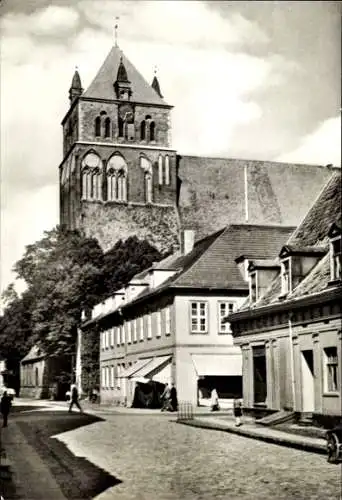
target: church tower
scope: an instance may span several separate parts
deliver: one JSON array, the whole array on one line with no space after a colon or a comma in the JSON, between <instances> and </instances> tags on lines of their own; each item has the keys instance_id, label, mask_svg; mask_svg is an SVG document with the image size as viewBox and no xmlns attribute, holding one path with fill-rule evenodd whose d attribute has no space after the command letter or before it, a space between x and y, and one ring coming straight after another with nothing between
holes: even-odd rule
<instances>
[{"instance_id":1,"label":"church tower","mask_svg":"<svg viewBox=\"0 0 342 500\"><path fill-rule=\"evenodd\" d=\"M75 71L69 93L70 107L62 122L63 130L63 160L60 166L60 224L70 229L78 228L88 236L96 237L105 251L113 246L118 239L124 239L133 235L147 239L162 251L178 246L179 227L177 209L177 167L176 152L171 146L170 134L171 128L171 106L164 101L156 74L150 86L117 46L113 46L99 71L87 90L83 91L79 71Z\"/></svg>"}]
</instances>

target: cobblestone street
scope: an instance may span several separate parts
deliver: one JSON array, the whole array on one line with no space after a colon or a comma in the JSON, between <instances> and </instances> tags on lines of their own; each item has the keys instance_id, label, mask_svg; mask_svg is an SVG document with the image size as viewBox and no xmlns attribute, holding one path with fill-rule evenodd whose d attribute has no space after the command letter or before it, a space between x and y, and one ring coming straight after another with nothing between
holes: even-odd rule
<instances>
[{"instance_id":1,"label":"cobblestone street","mask_svg":"<svg viewBox=\"0 0 342 500\"><path fill-rule=\"evenodd\" d=\"M144 416L108 415L106 421L100 422L59 435L58 439L65 443L74 454L83 457L117 477L122 483L108 489L97 497L97 500L158 500L271 499L340 499L341 489L341 468L327 463L324 456L282 447L230 434L180 425L165 416Z\"/></svg>"}]
</instances>

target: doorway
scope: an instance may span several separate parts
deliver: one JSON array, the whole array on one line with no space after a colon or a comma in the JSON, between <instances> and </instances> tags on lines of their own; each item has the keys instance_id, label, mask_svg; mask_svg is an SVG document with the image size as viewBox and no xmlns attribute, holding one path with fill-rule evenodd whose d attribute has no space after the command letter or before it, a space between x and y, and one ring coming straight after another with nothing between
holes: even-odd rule
<instances>
[{"instance_id":1,"label":"doorway","mask_svg":"<svg viewBox=\"0 0 342 500\"><path fill-rule=\"evenodd\" d=\"M313 412L314 410L314 363L313 350L305 350L301 352L301 378L302 408L302 412Z\"/></svg>"},{"instance_id":2,"label":"doorway","mask_svg":"<svg viewBox=\"0 0 342 500\"><path fill-rule=\"evenodd\" d=\"M267 391L267 381L266 358L266 354L264 346L253 347L253 371L254 393L254 405L266 405Z\"/></svg>"}]
</instances>

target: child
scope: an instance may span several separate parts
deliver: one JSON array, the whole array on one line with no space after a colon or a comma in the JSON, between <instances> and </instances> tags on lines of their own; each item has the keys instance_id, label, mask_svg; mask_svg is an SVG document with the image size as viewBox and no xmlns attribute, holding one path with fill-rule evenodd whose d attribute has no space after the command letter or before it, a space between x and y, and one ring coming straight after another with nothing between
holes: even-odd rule
<instances>
[{"instance_id":1,"label":"child","mask_svg":"<svg viewBox=\"0 0 342 500\"><path fill-rule=\"evenodd\" d=\"M214 388L211 393L211 411L219 411L220 407L219 406L218 394L216 389Z\"/></svg>"},{"instance_id":2,"label":"child","mask_svg":"<svg viewBox=\"0 0 342 500\"><path fill-rule=\"evenodd\" d=\"M235 422L235 426L240 426L242 425L241 421L242 411L242 403L240 399L234 399L234 412Z\"/></svg>"}]
</instances>

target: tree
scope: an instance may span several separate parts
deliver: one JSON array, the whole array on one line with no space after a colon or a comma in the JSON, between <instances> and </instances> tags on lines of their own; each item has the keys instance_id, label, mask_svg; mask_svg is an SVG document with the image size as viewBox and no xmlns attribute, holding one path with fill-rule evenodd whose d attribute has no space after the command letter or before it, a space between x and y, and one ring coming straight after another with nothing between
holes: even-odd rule
<instances>
[{"instance_id":1,"label":"tree","mask_svg":"<svg viewBox=\"0 0 342 500\"><path fill-rule=\"evenodd\" d=\"M76 334L80 319L82 308L91 306L103 292L103 287L98 278L102 271L103 265L103 252L95 239L86 238L76 231L66 231L58 227L50 231L44 233L44 237L39 241L27 247L23 257L15 264L14 269L18 277L25 280L28 286L28 294L31 298L31 320L32 338L44 351L47 355L55 357L73 354L75 350Z\"/></svg>"}]
</instances>

